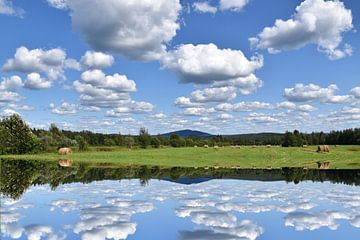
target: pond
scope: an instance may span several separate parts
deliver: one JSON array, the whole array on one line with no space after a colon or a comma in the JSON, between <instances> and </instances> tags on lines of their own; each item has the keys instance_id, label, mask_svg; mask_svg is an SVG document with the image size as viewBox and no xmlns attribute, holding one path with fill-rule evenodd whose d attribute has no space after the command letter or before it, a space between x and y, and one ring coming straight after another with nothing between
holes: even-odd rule
<instances>
[{"instance_id":1,"label":"pond","mask_svg":"<svg viewBox=\"0 0 360 240\"><path fill-rule=\"evenodd\" d=\"M360 239L360 171L284 169L272 170L249 169L245 170L233 169L210 169L127 167L120 168L101 166L78 165L65 168L53 163L1 160L1 239L29 239L33 240L46 239L225 239L261 240L266 239Z\"/></svg>"}]
</instances>

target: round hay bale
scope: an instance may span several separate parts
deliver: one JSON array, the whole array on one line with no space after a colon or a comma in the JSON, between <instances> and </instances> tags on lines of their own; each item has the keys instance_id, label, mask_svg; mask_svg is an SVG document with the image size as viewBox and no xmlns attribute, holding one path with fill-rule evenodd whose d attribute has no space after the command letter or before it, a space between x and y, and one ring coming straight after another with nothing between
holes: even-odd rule
<instances>
[{"instance_id":1,"label":"round hay bale","mask_svg":"<svg viewBox=\"0 0 360 240\"><path fill-rule=\"evenodd\" d=\"M216 150L220 149L219 148L218 144L217 146L216 144L213 148Z\"/></svg>"},{"instance_id":2,"label":"round hay bale","mask_svg":"<svg viewBox=\"0 0 360 240\"><path fill-rule=\"evenodd\" d=\"M195 145L194 144L194 148L197 148L199 146Z\"/></svg>"},{"instance_id":3,"label":"round hay bale","mask_svg":"<svg viewBox=\"0 0 360 240\"><path fill-rule=\"evenodd\" d=\"M72 154L72 149L67 147L65 148L60 148L58 151L59 155L67 155Z\"/></svg>"},{"instance_id":4,"label":"round hay bale","mask_svg":"<svg viewBox=\"0 0 360 240\"><path fill-rule=\"evenodd\" d=\"M308 145L304 145L301 147L306 148L308 147Z\"/></svg>"},{"instance_id":5,"label":"round hay bale","mask_svg":"<svg viewBox=\"0 0 360 240\"><path fill-rule=\"evenodd\" d=\"M319 145L317 149L317 152L330 152L330 149L328 145Z\"/></svg>"},{"instance_id":6,"label":"round hay bale","mask_svg":"<svg viewBox=\"0 0 360 240\"><path fill-rule=\"evenodd\" d=\"M271 145L266 145L267 148L271 148Z\"/></svg>"},{"instance_id":7,"label":"round hay bale","mask_svg":"<svg viewBox=\"0 0 360 240\"><path fill-rule=\"evenodd\" d=\"M72 165L72 160L70 159L61 159L58 161L58 165L62 167L71 167Z\"/></svg>"},{"instance_id":8,"label":"round hay bale","mask_svg":"<svg viewBox=\"0 0 360 240\"><path fill-rule=\"evenodd\" d=\"M202 146L205 148L209 148L209 146L207 145Z\"/></svg>"}]
</instances>

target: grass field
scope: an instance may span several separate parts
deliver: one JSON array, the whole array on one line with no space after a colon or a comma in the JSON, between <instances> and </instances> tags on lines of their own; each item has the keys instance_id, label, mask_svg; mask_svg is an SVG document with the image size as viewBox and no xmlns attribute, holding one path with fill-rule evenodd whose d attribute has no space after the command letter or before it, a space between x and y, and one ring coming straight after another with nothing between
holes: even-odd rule
<instances>
[{"instance_id":1,"label":"grass field","mask_svg":"<svg viewBox=\"0 0 360 240\"><path fill-rule=\"evenodd\" d=\"M310 146L306 148L286 148L273 146L269 148L262 146L253 147L247 146L242 146L239 148L226 147L217 149L211 148L176 148L142 149L106 148L93 148L88 151L82 152L75 151L72 155L66 156L60 156L56 153L44 153L28 155L6 155L0 156L3 159L15 159L34 160L57 161L61 158L68 158L72 159L74 163L87 163L93 165L126 166L132 166L141 165L167 167L214 167L237 168L267 168L298 167L317 168L317 162L329 161L331 169L360 169L360 146L330 146L330 153L316 153L316 146Z\"/></svg>"}]
</instances>

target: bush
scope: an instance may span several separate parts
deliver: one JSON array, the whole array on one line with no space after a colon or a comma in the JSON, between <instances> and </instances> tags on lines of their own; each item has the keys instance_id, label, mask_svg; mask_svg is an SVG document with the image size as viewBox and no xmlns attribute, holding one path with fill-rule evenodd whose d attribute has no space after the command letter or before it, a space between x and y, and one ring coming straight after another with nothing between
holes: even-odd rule
<instances>
[{"instance_id":1,"label":"bush","mask_svg":"<svg viewBox=\"0 0 360 240\"><path fill-rule=\"evenodd\" d=\"M82 136L78 135L79 136L76 136L75 140L76 140L79 150L80 151L84 151L88 149L88 144Z\"/></svg>"},{"instance_id":2,"label":"bush","mask_svg":"<svg viewBox=\"0 0 360 240\"><path fill-rule=\"evenodd\" d=\"M19 115L15 114L0 120L0 154L23 154L31 152L35 150L38 145L39 141L35 135L32 132L28 125L23 121Z\"/></svg>"}]
</instances>

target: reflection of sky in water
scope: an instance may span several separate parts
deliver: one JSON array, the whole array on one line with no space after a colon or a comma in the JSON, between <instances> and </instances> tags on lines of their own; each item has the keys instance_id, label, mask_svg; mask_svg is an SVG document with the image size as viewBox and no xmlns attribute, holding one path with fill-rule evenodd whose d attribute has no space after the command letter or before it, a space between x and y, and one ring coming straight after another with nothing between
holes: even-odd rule
<instances>
[{"instance_id":1,"label":"reflection of sky in water","mask_svg":"<svg viewBox=\"0 0 360 240\"><path fill-rule=\"evenodd\" d=\"M336 184L303 182L297 185L280 182L266 182L235 180L214 180L192 185L183 185L167 181L151 180L146 187L141 187L138 180L125 180L121 181L102 181L85 184L78 183L61 185L53 192L49 186L32 186L18 202L7 198L1 197L1 239L28 239L32 240L49 239L156 239L244 239L248 240L267 239L360 239L360 198L359 187Z\"/></svg>"}]
</instances>

